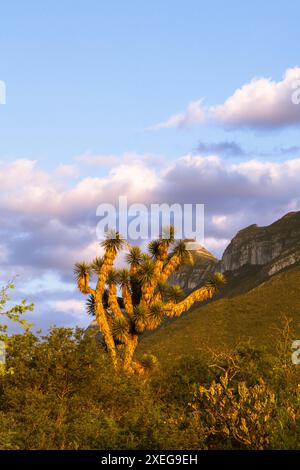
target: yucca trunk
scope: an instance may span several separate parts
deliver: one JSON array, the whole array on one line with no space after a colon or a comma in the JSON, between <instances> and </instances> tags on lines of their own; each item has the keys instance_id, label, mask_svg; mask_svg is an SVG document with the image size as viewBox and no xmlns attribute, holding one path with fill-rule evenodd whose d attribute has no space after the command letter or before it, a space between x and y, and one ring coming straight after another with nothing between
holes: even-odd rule
<instances>
[{"instance_id":1,"label":"yucca trunk","mask_svg":"<svg viewBox=\"0 0 300 470\"><path fill-rule=\"evenodd\" d=\"M214 293L214 289L210 287L205 286L193 292L189 295L186 298L169 310L168 315L169 316L179 316L184 312L189 310L195 302L207 300L211 298L213 298L212 297Z\"/></svg>"},{"instance_id":2,"label":"yucca trunk","mask_svg":"<svg viewBox=\"0 0 300 470\"><path fill-rule=\"evenodd\" d=\"M86 274L78 278L77 284L78 288L81 292L85 294L89 293L89 284L90 278L89 274Z\"/></svg>"},{"instance_id":3,"label":"yucca trunk","mask_svg":"<svg viewBox=\"0 0 300 470\"><path fill-rule=\"evenodd\" d=\"M142 296L141 301L141 305L144 306L148 306L150 305L153 292L153 286L151 282L144 282L142 285L141 290Z\"/></svg>"},{"instance_id":4,"label":"yucca trunk","mask_svg":"<svg viewBox=\"0 0 300 470\"><path fill-rule=\"evenodd\" d=\"M100 295L98 291L95 294L95 312L96 320L98 324L100 332L103 336L104 341L107 347L109 353L111 357L112 363L115 369L117 366L117 357L116 348L112 333L106 314L105 310L102 303L102 295Z\"/></svg>"},{"instance_id":5,"label":"yucca trunk","mask_svg":"<svg viewBox=\"0 0 300 470\"><path fill-rule=\"evenodd\" d=\"M111 249L107 249L104 255L103 259L103 263L100 270L98 277L97 285L95 295L95 309L96 319L98 323L100 332L102 333L104 341L110 354L114 368L118 367L117 366L117 355L115 343L105 308L104 309L102 299L105 288L105 284L109 273L113 266L113 264L116 254L115 250Z\"/></svg>"},{"instance_id":6,"label":"yucca trunk","mask_svg":"<svg viewBox=\"0 0 300 470\"><path fill-rule=\"evenodd\" d=\"M105 288L105 284L109 273L113 266L114 258L115 260L116 255L115 251L111 249L107 249L107 250L104 255L103 259L103 263L99 273L97 285L96 289L99 293L103 294Z\"/></svg>"},{"instance_id":7,"label":"yucca trunk","mask_svg":"<svg viewBox=\"0 0 300 470\"><path fill-rule=\"evenodd\" d=\"M111 283L109 286L108 291L108 300L109 306L113 313L116 319L124 319L124 316L120 308L117 297L117 287L115 283Z\"/></svg>"},{"instance_id":8,"label":"yucca trunk","mask_svg":"<svg viewBox=\"0 0 300 470\"><path fill-rule=\"evenodd\" d=\"M125 344L124 359L123 366L125 371L129 372L133 372L132 364L133 358L134 353L138 344L138 335L132 335L130 336L129 336Z\"/></svg>"},{"instance_id":9,"label":"yucca trunk","mask_svg":"<svg viewBox=\"0 0 300 470\"><path fill-rule=\"evenodd\" d=\"M162 272L160 276L160 282L166 282L174 271L180 266L181 262L181 258L179 255L175 254L173 254L168 263Z\"/></svg>"},{"instance_id":10,"label":"yucca trunk","mask_svg":"<svg viewBox=\"0 0 300 470\"><path fill-rule=\"evenodd\" d=\"M138 267L137 265L131 265L131 266L129 270L129 274L130 276L134 276L137 273Z\"/></svg>"},{"instance_id":11,"label":"yucca trunk","mask_svg":"<svg viewBox=\"0 0 300 470\"><path fill-rule=\"evenodd\" d=\"M126 284L122 286L122 297L123 299L126 312L131 318L133 314L133 306L132 299L129 287Z\"/></svg>"},{"instance_id":12,"label":"yucca trunk","mask_svg":"<svg viewBox=\"0 0 300 470\"><path fill-rule=\"evenodd\" d=\"M160 279L164 264L168 256L168 242L166 241L162 241L159 247L159 253L157 259L156 259L154 264L153 279L151 283L145 288L146 292L146 296L148 300L147 303L151 303L152 297L153 299L154 292Z\"/></svg>"}]
</instances>

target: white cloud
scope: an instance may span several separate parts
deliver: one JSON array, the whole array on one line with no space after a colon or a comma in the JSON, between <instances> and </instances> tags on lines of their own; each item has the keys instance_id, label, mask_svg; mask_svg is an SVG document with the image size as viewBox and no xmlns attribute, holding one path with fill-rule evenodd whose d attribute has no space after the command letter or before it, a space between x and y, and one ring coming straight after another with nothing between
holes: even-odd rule
<instances>
[{"instance_id":1,"label":"white cloud","mask_svg":"<svg viewBox=\"0 0 300 470\"><path fill-rule=\"evenodd\" d=\"M282 80L277 82L269 78L256 78L235 91L222 105L212 107L208 110L212 118L227 125L242 127L267 128L273 128L287 126L293 124L300 124L300 106L293 103L292 98L294 91L293 87L295 83L300 77L300 68L296 67L287 70Z\"/></svg>"},{"instance_id":2,"label":"white cloud","mask_svg":"<svg viewBox=\"0 0 300 470\"><path fill-rule=\"evenodd\" d=\"M128 165L136 164L140 165L142 163L157 166L161 166L164 161L164 157L150 154L139 154L135 152L126 152L122 154L118 155L112 154L101 154L99 155L87 152L83 154L75 157L76 160L87 167L91 166L105 169L114 168L119 166L123 164Z\"/></svg>"},{"instance_id":3,"label":"white cloud","mask_svg":"<svg viewBox=\"0 0 300 470\"><path fill-rule=\"evenodd\" d=\"M80 173L79 170L78 166L73 164L60 164L56 169L55 171L55 175L59 177L66 178L78 177Z\"/></svg>"},{"instance_id":4,"label":"white cloud","mask_svg":"<svg viewBox=\"0 0 300 470\"><path fill-rule=\"evenodd\" d=\"M227 221L227 217L224 215L213 215L212 218L212 223L218 227L222 228L226 226Z\"/></svg>"},{"instance_id":5,"label":"white cloud","mask_svg":"<svg viewBox=\"0 0 300 470\"><path fill-rule=\"evenodd\" d=\"M223 252L230 242L230 239L223 238L219 239L212 237L208 237L206 238L205 239L205 247L214 254L218 256Z\"/></svg>"},{"instance_id":6,"label":"white cloud","mask_svg":"<svg viewBox=\"0 0 300 470\"><path fill-rule=\"evenodd\" d=\"M252 223L267 225L288 211L300 209L300 158L281 162L250 160L234 164L218 156L186 155L171 163L162 170L135 161L115 167L104 176L98 175L95 169L93 177L85 177L67 187L59 182L56 174L43 172L34 162L19 161L1 166L8 178L0 188L0 252L2 277L8 279L13 274L20 274L29 301L34 293L39 293L40 298L39 305L48 301L53 289L57 291L57 298L50 301L76 300L68 289L76 286L73 275L73 266L76 261L89 261L97 255L101 256L102 251L96 236L96 227L99 220L96 216L96 208L101 202L118 203L118 196L126 194L129 202L156 203L203 203L205 207L205 246L219 257L230 240L238 230ZM79 312L81 303L55 303L56 312L61 308ZM61 294L69 297L61 299Z\"/></svg>"},{"instance_id":7,"label":"white cloud","mask_svg":"<svg viewBox=\"0 0 300 470\"><path fill-rule=\"evenodd\" d=\"M112 168L118 166L123 163L127 164L143 160L144 156L138 154L134 152L127 152L123 154L119 155L111 154L100 154L100 155L89 153L91 152L87 152L82 155L77 156L76 160L86 165L91 166L108 168Z\"/></svg>"},{"instance_id":8,"label":"white cloud","mask_svg":"<svg viewBox=\"0 0 300 470\"><path fill-rule=\"evenodd\" d=\"M48 302L48 306L53 309L57 311L67 313L79 318L83 316L85 312L85 301L83 300L74 299L70 298L72 299L68 299L53 301Z\"/></svg>"},{"instance_id":9,"label":"white cloud","mask_svg":"<svg viewBox=\"0 0 300 470\"><path fill-rule=\"evenodd\" d=\"M265 129L273 129L300 124L300 106L299 102L300 90L300 67L295 67L287 69L282 79L278 81L263 77L254 79L239 88L221 104L204 108L202 105L202 100L195 101L190 103L185 111L172 116L165 121L155 125L149 129L154 130L169 128L186 128L196 124L211 121L227 127Z\"/></svg>"},{"instance_id":10,"label":"white cloud","mask_svg":"<svg viewBox=\"0 0 300 470\"><path fill-rule=\"evenodd\" d=\"M176 128L187 128L191 127L196 124L201 123L204 119L204 110L202 106L202 100L199 100L190 102L186 110L183 112L175 114L170 117L165 121L150 127L149 130L154 130Z\"/></svg>"}]
</instances>

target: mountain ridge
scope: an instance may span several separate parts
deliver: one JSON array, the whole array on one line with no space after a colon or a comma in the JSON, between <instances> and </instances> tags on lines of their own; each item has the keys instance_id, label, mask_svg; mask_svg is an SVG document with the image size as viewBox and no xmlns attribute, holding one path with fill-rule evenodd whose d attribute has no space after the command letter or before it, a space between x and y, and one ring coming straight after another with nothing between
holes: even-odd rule
<instances>
[{"instance_id":1,"label":"mountain ridge","mask_svg":"<svg viewBox=\"0 0 300 470\"><path fill-rule=\"evenodd\" d=\"M191 251L194 261L194 266L185 265L169 279L172 284L179 284L186 292L198 288L210 274L219 271L224 272L229 284L224 291L225 295L232 290L233 284L237 285L239 280L243 281L248 275L252 278L252 282L248 283L250 288L267 279L277 273L300 262L300 211L289 212L268 226L260 226L252 224L238 231L224 251L222 258L218 260L202 246L201 250Z\"/></svg>"}]
</instances>

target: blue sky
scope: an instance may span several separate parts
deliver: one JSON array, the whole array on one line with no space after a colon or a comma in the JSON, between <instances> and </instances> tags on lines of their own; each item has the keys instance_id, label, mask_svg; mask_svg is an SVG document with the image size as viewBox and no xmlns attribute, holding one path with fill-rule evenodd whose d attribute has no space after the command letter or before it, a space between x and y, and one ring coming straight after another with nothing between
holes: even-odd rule
<instances>
[{"instance_id":1,"label":"blue sky","mask_svg":"<svg viewBox=\"0 0 300 470\"><path fill-rule=\"evenodd\" d=\"M191 151L199 139L229 139L228 132L206 126L186 132L171 132L146 133L143 129L183 109L189 101L203 98L208 105L219 104L237 88L254 77L271 77L279 81L285 69L299 65L298 39L300 4L296 1L250 1L150 1L66 1L59 2L19 1L12 0L1 5L0 73L7 86L7 105L0 109L1 138L0 143L0 155L11 159L18 157L37 159L44 168L51 168L60 162L67 162L75 156L86 151L109 154L127 151L162 153L170 158ZM297 131L268 136L242 134L236 131L233 136L251 148L270 148L274 143L297 142Z\"/></svg>"},{"instance_id":2,"label":"blue sky","mask_svg":"<svg viewBox=\"0 0 300 470\"><path fill-rule=\"evenodd\" d=\"M300 78L299 39L300 3L296 0L259 1L213 0L91 1L12 1L1 4L0 59L0 79L6 82L6 105L0 105L0 277L4 281L14 275L19 274L18 296L25 295L36 303L35 321L37 325L87 323L82 313L82 299L75 290L72 275L73 262L78 258L95 256L97 250L95 209L100 202L114 202L118 194L126 192L132 202L196 202L205 204L206 246L219 256L237 230L251 223L268 224L290 210L299 210L300 156L299 130L300 122L300 106L291 103L292 84Z\"/></svg>"}]
</instances>

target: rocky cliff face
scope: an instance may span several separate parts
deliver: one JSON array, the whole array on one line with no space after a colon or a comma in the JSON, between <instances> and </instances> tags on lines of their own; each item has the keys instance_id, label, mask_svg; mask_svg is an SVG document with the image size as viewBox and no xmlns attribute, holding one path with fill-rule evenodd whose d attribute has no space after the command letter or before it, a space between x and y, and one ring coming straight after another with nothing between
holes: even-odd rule
<instances>
[{"instance_id":1,"label":"rocky cliff face","mask_svg":"<svg viewBox=\"0 0 300 470\"><path fill-rule=\"evenodd\" d=\"M254 277L258 283L262 282L270 276L293 264L300 262L300 212L291 212L269 226L263 227L252 225L238 232L226 249L220 262L210 253L204 248L199 246L191 251L194 261L194 265L185 265L177 272L171 276L169 282L173 284L178 284L186 291L193 290L202 284L207 277L214 272L219 271L225 272L230 285L233 278L238 279L243 283L246 278L250 276Z\"/></svg>"},{"instance_id":2,"label":"rocky cliff face","mask_svg":"<svg viewBox=\"0 0 300 470\"><path fill-rule=\"evenodd\" d=\"M207 250L203 246L197 245L199 246L193 246L193 250L190 250L193 258L193 264L188 264L181 267L180 270L173 274L169 279L169 283L174 284L180 285L185 291L189 291L194 289L200 285L209 275L216 271L216 268L218 264L218 260ZM187 246L188 250L190 248Z\"/></svg>"},{"instance_id":3,"label":"rocky cliff face","mask_svg":"<svg viewBox=\"0 0 300 470\"><path fill-rule=\"evenodd\" d=\"M256 225L252 225L238 232L224 252L222 259L219 266L220 270L225 272L238 270L245 265L257 265L266 266L268 275L272 275L286 267L300 261L300 212L292 212L267 227L259 227Z\"/></svg>"}]
</instances>

